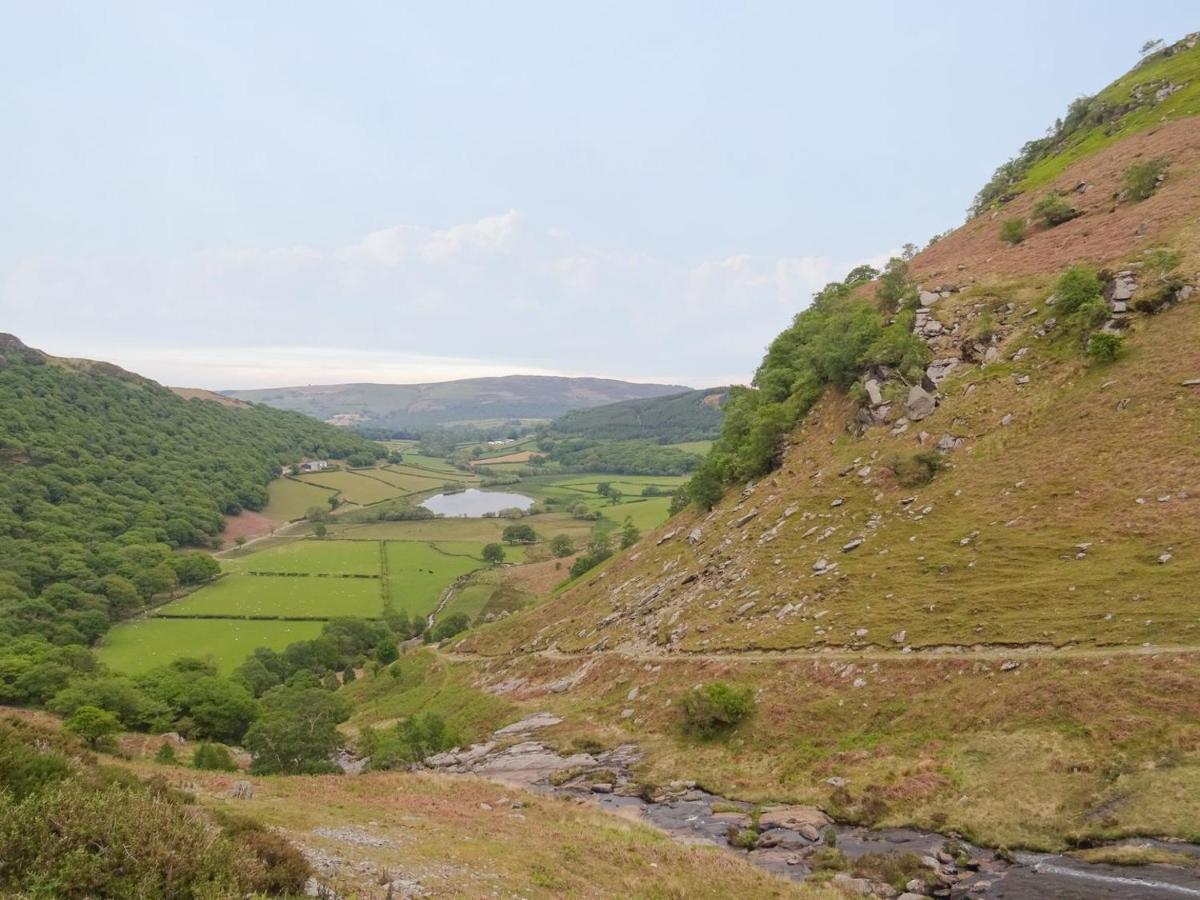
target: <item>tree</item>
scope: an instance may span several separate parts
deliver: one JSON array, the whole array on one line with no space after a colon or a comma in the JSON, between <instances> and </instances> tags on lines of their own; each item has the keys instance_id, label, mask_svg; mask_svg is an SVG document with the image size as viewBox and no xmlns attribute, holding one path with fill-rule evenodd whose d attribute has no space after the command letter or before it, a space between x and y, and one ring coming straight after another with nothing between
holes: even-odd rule
<instances>
[{"instance_id":1,"label":"tree","mask_svg":"<svg viewBox=\"0 0 1200 900\"><path fill-rule=\"evenodd\" d=\"M549 550L557 557L562 558L571 555L574 551L574 546L570 537L565 534L557 534L549 541Z\"/></svg>"},{"instance_id":2,"label":"tree","mask_svg":"<svg viewBox=\"0 0 1200 900\"><path fill-rule=\"evenodd\" d=\"M83 739L90 747L95 748L112 735L120 731L120 724L116 716L106 710L91 706L80 706L64 723L66 729Z\"/></svg>"},{"instance_id":3,"label":"tree","mask_svg":"<svg viewBox=\"0 0 1200 900\"><path fill-rule=\"evenodd\" d=\"M318 687L283 686L271 690L263 699L265 712L246 734L245 746L253 755L251 771L257 774L315 774L337 770L332 759L342 741L336 726L350 717L350 707L340 696Z\"/></svg>"},{"instance_id":4,"label":"tree","mask_svg":"<svg viewBox=\"0 0 1200 900\"><path fill-rule=\"evenodd\" d=\"M609 482L601 482L596 485L596 493L602 497L608 497L613 488Z\"/></svg>"},{"instance_id":5,"label":"tree","mask_svg":"<svg viewBox=\"0 0 1200 900\"><path fill-rule=\"evenodd\" d=\"M158 749L154 758L156 763L167 765L173 765L176 761L176 754L173 745L168 742L164 742Z\"/></svg>"},{"instance_id":6,"label":"tree","mask_svg":"<svg viewBox=\"0 0 1200 900\"><path fill-rule=\"evenodd\" d=\"M639 529L634 524L631 518L627 516L621 531L620 543L621 549L628 549L637 543L641 536Z\"/></svg>"},{"instance_id":7,"label":"tree","mask_svg":"<svg viewBox=\"0 0 1200 900\"><path fill-rule=\"evenodd\" d=\"M607 494L609 505L615 506L620 503L623 498L623 492L619 489L611 486Z\"/></svg>"},{"instance_id":8,"label":"tree","mask_svg":"<svg viewBox=\"0 0 1200 900\"><path fill-rule=\"evenodd\" d=\"M696 473L688 483L688 495L692 501L705 510L711 510L721 498L723 491L721 479L714 466L706 462Z\"/></svg>"},{"instance_id":9,"label":"tree","mask_svg":"<svg viewBox=\"0 0 1200 900\"><path fill-rule=\"evenodd\" d=\"M375 649L374 656L375 660L383 665L387 665L395 661L399 658L399 653L394 640L387 640L377 645Z\"/></svg>"},{"instance_id":10,"label":"tree","mask_svg":"<svg viewBox=\"0 0 1200 900\"><path fill-rule=\"evenodd\" d=\"M493 566L498 565L504 561L505 553L503 546L498 543L489 543L483 547L481 555L484 561Z\"/></svg>"},{"instance_id":11,"label":"tree","mask_svg":"<svg viewBox=\"0 0 1200 900\"><path fill-rule=\"evenodd\" d=\"M324 538L328 532L327 526L322 522L317 522L313 527L313 535L319 539Z\"/></svg>"},{"instance_id":12,"label":"tree","mask_svg":"<svg viewBox=\"0 0 1200 900\"><path fill-rule=\"evenodd\" d=\"M353 665L347 665L342 673L342 684L346 685L354 682L357 677Z\"/></svg>"},{"instance_id":13,"label":"tree","mask_svg":"<svg viewBox=\"0 0 1200 900\"><path fill-rule=\"evenodd\" d=\"M537 536L532 527L526 524L513 524L505 527L502 532L502 539L505 543L512 544L531 544L536 542Z\"/></svg>"}]
</instances>

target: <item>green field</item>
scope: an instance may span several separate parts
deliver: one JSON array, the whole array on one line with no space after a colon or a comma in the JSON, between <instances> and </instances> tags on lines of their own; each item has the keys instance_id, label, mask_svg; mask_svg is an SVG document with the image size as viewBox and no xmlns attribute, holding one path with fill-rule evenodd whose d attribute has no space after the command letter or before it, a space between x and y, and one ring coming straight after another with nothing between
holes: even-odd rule
<instances>
[{"instance_id":1,"label":"green field","mask_svg":"<svg viewBox=\"0 0 1200 900\"><path fill-rule=\"evenodd\" d=\"M402 450L404 462L402 465L431 470L438 473L461 476L465 474L459 471L452 465L441 459L422 455L414 451Z\"/></svg>"},{"instance_id":2,"label":"green field","mask_svg":"<svg viewBox=\"0 0 1200 900\"><path fill-rule=\"evenodd\" d=\"M378 575L380 571L380 555L378 545L372 542L324 540L307 539L295 541L224 561L223 566L227 571L238 573L283 573L361 575Z\"/></svg>"},{"instance_id":3,"label":"green field","mask_svg":"<svg viewBox=\"0 0 1200 900\"><path fill-rule=\"evenodd\" d=\"M603 508L604 516L620 524L624 523L626 517L630 518L635 526L643 533L653 530L669 519L669 507L672 499L668 497L638 499Z\"/></svg>"},{"instance_id":4,"label":"green field","mask_svg":"<svg viewBox=\"0 0 1200 900\"><path fill-rule=\"evenodd\" d=\"M280 651L292 643L317 637L322 627L321 622L227 620L199 620L151 618L116 626L109 631L97 651L101 661L116 671L129 674L138 674L182 657L210 658L224 674L239 666L254 648L264 646Z\"/></svg>"},{"instance_id":5,"label":"green field","mask_svg":"<svg viewBox=\"0 0 1200 900\"><path fill-rule=\"evenodd\" d=\"M389 593L393 606L398 610L407 612L411 616L425 616L432 612L445 588L456 578L485 564L476 557L442 552L427 543L412 541L387 543Z\"/></svg>"},{"instance_id":6,"label":"green field","mask_svg":"<svg viewBox=\"0 0 1200 900\"><path fill-rule=\"evenodd\" d=\"M317 485L339 491L345 500L358 505L366 505L401 496L407 492L375 478L370 475L347 471L328 471L315 474L302 476L305 483Z\"/></svg>"},{"instance_id":7,"label":"green field","mask_svg":"<svg viewBox=\"0 0 1200 900\"><path fill-rule=\"evenodd\" d=\"M714 440L702 440L700 441L694 441L684 442L667 445L676 449L702 456L707 456L714 443Z\"/></svg>"},{"instance_id":8,"label":"green field","mask_svg":"<svg viewBox=\"0 0 1200 900\"><path fill-rule=\"evenodd\" d=\"M393 522L365 523L334 523L330 525L330 536L334 537L363 540L458 542L470 542L481 544L500 541L503 529L513 523L508 520L493 518L459 518L455 517ZM547 513L522 518L519 523L531 525L541 538L548 539L559 533L566 533L576 540L586 541L594 523L575 519L565 513Z\"/></svg>"},{"instance_id":9,"label":"green field","mask_svg":"<svg viewBox=\"0 0 1200 900\"><path fill-rule=\"evenodd\" d=\"M228 575L184 598L173 602L162 608L160 616L279 616L325 618L339 616L378 617L382 610L381 582L375 578L255 576Z\"/></svg>"},{"instance_id":10,"label":"green field","mask_svg":"<svg viewBox=\"0 0 1200 900\"><path fill-rule=\"evenodd\" d=\"M281 522L288 522L303 518L309 508L315 506L328 509L328 498L334 493L330 490L289 478L281 478L271 481L268 487L268 505L261 511L270 519Z\"/></svg>"},{"instance_id":11,"label":"green field","mask_svg":"<svg viewBox=\"0 0 1200 900\"><path fill-rule=\"evenodd\" d=\"M442 489L447 481L460 482L459 478L411 469L402 469L394 467L387 467L373 471L373 476L388 483L405 493L414 493Z\"/></svg>"}]
</instances>

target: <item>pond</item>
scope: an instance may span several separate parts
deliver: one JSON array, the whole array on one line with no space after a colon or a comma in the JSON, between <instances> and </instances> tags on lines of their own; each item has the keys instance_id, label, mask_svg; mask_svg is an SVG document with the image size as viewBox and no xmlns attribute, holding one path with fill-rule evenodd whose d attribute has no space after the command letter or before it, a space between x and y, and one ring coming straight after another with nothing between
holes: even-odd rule
<instances>
[{"instance_id":1,"label":"pond","mask_svg":"<svg viewBox=\"0 0 1200 900\"><path fill-rule=\"evenodd\" d=\"M526 510L533 505L534 501L531 497L514 493L494 491L484 491L472 488L464 491L438 494L424 501L421 505L436 514L452 517L481 517L488 513L499 513L501 510L515 508Z\"/></svg>"}]
</instances>

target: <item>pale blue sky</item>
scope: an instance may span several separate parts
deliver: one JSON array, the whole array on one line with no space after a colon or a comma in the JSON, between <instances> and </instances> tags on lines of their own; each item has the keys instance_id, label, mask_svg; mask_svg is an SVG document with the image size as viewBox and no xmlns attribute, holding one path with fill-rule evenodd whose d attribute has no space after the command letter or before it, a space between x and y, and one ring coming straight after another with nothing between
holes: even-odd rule
<instances>
[{"instance_id":1,"label":"pale blue sky","mask_svg":"<svg viewBox=\"0 0 1200 900\"><path fill-rule=\"evenodd\" d=\"M767 343L816 288L852 265L958 224L971 197L996 166L1050 124L1076 95L1096 91L1134 64L1141 41L1200 29L1192 2L1010 2L1001 3L366 3L0 3L0 166L6 174L0 211L0 326L51 352L108 358L166 381L220 387L345 380L422 380L498 371L552 371L707 384L748 377Z\"/></svg>"}]
</instances>

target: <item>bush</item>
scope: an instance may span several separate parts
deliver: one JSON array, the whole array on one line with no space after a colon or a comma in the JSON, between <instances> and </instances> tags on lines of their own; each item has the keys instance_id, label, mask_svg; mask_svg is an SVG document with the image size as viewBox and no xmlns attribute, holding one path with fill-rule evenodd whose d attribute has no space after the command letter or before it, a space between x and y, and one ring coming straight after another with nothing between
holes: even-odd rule
<instances>
[{"instance_id":1,"label":"bush","mask_svg":"<svg viewBox=\"0 0 1200 900\"><path fill-rule=\"evenodd\" d=\"M565 534L557 534L549 541L549 548L555 556L561 558L572 555L574 551L574 546L570 537Z\"/></svg>"},{"instance_id":2,"label":"bush","mask_svg":"<svg viewBox=\"0 0 1200 900\"><path fill-rule=\"evenodd\" d=\"M460 743L459 737L448 729L443 719L435 713L428 712L412 716L402 722L389 727L364 729L359 742L359 750L368 757L372 770L389 770L404 767L421 762L429 756L450 749Z\"/></svg>"},{"instance_id":3,"label":"bush","mask_svg":"<svg viewBox=\"0 0 1200 900\"><path fill-rule=\"evenodd\" d=\"M154 757L155 762L166 765L172 765L176 763L176 754L173 746L168 742L164 742L159 748Z\"/></svg>"},{"instance_id":4,"label":"bush","mask_svg":"<svg viewBox=\"0 0 1200 900\"><path fill-rule=\"evenodd\" d=\"M1098 300L1102 301L1102 286L1096 271L1086 266L1074 266L1066 271L1058 280L1055 292L1058 308L1063 316L1069 316L1090 305Z\"/></svg>"},{"instance_id":5,"label":"bush","mask_svg":"<svg viewBox=\"0 0 1200 900\"><path fill-rule=\"evenodd\" d=\"M80 706L64 723L66 729L82 738L91 748L96 748L108 741L110 737L120 731L120 724L116 716L109 712L93 706Z\"/></svg>"},{"instance_id":6,"label":"bush","mask_svg":"<svg viewBox=\"0 0 1200 900\"><path fill-rule=\"evenodd\" d=\"M464 613L455 613L439 620L428 634L432 642L439 642L450 638L467 630L470 625L470 621Z\"/></svg>"},{"instance_id":7,"label":"bush","mask_svg":"<svg viewBox=\"0 0 1200 900\"><path fill-rule=\"evenodd\" d=\"M1158 157L1147 161L1130 166L1123 174L1123 181L1125 188L1125 197L1136 202L1149 198L1157 188L1160 177L1165 175L1170 160L1165 157Z\"/></svg>"},{"instance_id":8,"label":"bush","mask_svg":"<svg viewBox=\"0 0 1200 900\"><path fill-rule=\"evenodd\" d=\"M1101 331L1091 335L1087 343L1086 352L1090 358L1100 363L1109 363L1114 361L1120 353L1123 347L1124 341L1123 337L1119 335Z\"/></svg>"},{"instance_id":9,"label":"bush","mask_svg":"<svg viewBox=\"0 0 1200 900\"><path fill-rule=\"evenodd\" d=\"M1001 240L1009 244L1014 245L1018 244L1024 241L1027 235L1027 226L1026 221L1022 218L1011 218L1004 221L1001 226L1000 235Z\"/></svg>"},{"instance_id":10,"label":"bush","mask_svg":"<svg viewBox=\"0 0 1200 900\"><path fill-rule=\"evenodd\" d=\"M313 870L301 852L281 835L269 830L256 821L244 816L226 813L217 815L225 833L238 848L253 854L262 867L250 872L251 887L254 891L272 896L301 896Z\"/></svg>"},{"instance_id":11,"label":"bush","mask_svg":"<svg viewBox=\"0 0 1200 900\"><path fill-rule=\"evenodd\" d=\"M214 771L237 771L238 767L229 750L224 745L208 743L202 743L197 748L193 756L192 763L193 768Z\"/></svg>"},{"instance_id":12,"label":"bush","mask_svg":"<svg viewBox=\"0 0 1200 900\"><path fill-rule=\"evenodd\" d=\"M917 487L929 484L944 465L944 457L934 449L918 453L906 459L898 457L889 462L889 466L893 471L898 482L905 487Z\"/></svg>"},{"instance_id":13,"label":"bush","mask_svg":"<svg viewBox=\"0 0 1200 900\"><path fill-rule=\"evenodd\" d=\"M481 553L481 558L490 565L496 566L503 562L505 558L505 551L502 545L498 543L489 543L484 546Z\"/></svg>"},{"instance_id":14,"label":"bush","mask_svg":"<svg viewBox=\"0 0 1200 900\"><path fill-rule=\"evenodd\" d=\"M1056 194L1051 193L1042 197L1035 205L1033 209L1033 217L1044 226L1050 228L1064 223L1080 215L1078 211L1065 202Z\"/></svg>"},{"instance_id":15,"label":"bush","mask_svg":"<svg viewBox=\"0 0 1200 900\"><path fill-rule=\"evenodd\" d=\"M745 686L738 686L716 681L702 687L694 688L683 696L681 703L685 731L698 737L709 738L731 729L746 718L753 710L754 702L752 689Z\"/></svg>"}]
</instances>

